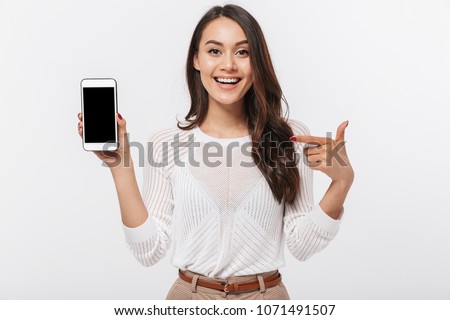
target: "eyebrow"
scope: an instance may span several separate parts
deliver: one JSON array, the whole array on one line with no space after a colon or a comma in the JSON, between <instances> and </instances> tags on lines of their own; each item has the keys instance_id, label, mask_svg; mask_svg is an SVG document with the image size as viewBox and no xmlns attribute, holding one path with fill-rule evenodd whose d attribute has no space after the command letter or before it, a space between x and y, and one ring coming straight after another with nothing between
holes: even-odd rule
<instances>
[{"instance_id":1,"label":"eyebrow","mask_svg":"<svg viewBox=\"0 0 450 320\"><path fill-rule=\"evenodd\" d=\"M212 44L223 46L223 43L220 42L215 40L210 40L205 43L205 46L211 43ZM242 44L248 44L248 41L247 40L243 40L238 42L237 43L236 41L235 46L238 46Z\"/></svg>"}]
</instances>

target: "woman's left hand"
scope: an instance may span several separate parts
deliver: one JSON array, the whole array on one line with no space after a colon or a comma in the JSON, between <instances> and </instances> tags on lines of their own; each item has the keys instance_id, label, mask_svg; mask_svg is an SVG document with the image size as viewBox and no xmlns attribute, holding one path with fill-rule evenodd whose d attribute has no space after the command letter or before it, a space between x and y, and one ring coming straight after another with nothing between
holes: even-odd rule
<instances>
[{"instance_id":1,"label":"woman's left hand","mask_svg":"<svg viewBox=\"0 0 450 320\"><path fill-rule=\"evenodd\" d=\"M308 164L313 170L317 170L322 172L329 176L334 181L349 186L352 184L354 177L354 173L346 152L344 139L345 129L348 125L348 121L344 121L337 129L336 136L334 140L330 137L321 137L297 135L290 138L293 141L304 143L313 144L317 146L305 147L304 150L304 154L307 158Z\"/></svg>"}]
</instances>

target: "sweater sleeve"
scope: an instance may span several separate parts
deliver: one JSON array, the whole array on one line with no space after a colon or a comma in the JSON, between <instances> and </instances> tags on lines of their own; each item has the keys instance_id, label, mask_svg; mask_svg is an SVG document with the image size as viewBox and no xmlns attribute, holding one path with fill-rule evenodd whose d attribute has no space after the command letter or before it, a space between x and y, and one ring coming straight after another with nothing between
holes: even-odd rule
<instances>
[{"instance_id":1,"label":"sweater sleeve","mask_svg":"<svg viewBox=\"0 0 450 320\"><path fill-rule=\"evenodd\" d=\"M166 171L167 167L167 142L163 144L164 135L160 133L156 133L151 136L147 145L144 160L144 169L142 198L147 209L148 213L148 219L141 225L132 229L123 225L127 246L128 248L138 261L145 266L152 266L164 257L170 246L170 238L171 220L173 209L173 197L171 184Z\"/></svg>"},{"instance_id":2,"label":"sweater sleeve","mask_svg":"<svg viewBox=\"0 0 450 320\"><path fill-rule=\"evenodd\" d=\"M299 161L297 165L300 175L300 190L293 204L285 204L284 219L284 231L286 235L286 244L290 252L300 261L304 261L323 249L331 242L336 235L340 225L344 210L342 210L337 221L327 215L318 204L314 205L313 194L313 174L312 170L306 163L307 159L303 155L303 146L299 143L295 143L296 151L299 156ZM290 120L291 126L295 135L310 135L309 129L302 123L294 120Z\"/></svg>"}]
</instances>

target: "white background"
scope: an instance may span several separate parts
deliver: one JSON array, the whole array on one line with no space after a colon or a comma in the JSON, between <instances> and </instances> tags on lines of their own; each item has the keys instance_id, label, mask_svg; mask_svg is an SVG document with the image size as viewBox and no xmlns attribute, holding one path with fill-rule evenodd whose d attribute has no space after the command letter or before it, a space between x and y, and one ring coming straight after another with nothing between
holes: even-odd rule
<instances>
[{"instance_id":1,"label":"white background","mask_svg":"<svg viewBox=\"0 0 450 320\"><path fill-rule=\"evenodd\" d=\"M154 1L146 0L34 1L0 0L0 121L2 136L0 167L0 299L163 299L178 273L170 263L170 253L152 268L142 267L126 249L114 184L110 173L93 154L83 150L77 131L77 114L80 110L80 79L87 77L115 77L119 86L119 110L127 120L131 140L143 143L153 131L175 124L176 116L182 120L189 108L189 98L184 76L184 66L189 42L195 25L206 10L221 1ZM450 100L450 1L353 0L277 1L234 1L254 15L264 31L278 76L290 107L290 116L307 124L314 136L334 132L341 121L350 120L346 135L348 153L357 177L345 204L346 214L338 236L325 250L303 263L295 260L286 249L286 265L281 271L292 299L450 299L450 217L448 184L450 180L448 127ZM315 197L318 202L329 184L328 177L315 172ZM142 182L142 168L137 168L137 179Z\"/></svg>"}]
</instances>

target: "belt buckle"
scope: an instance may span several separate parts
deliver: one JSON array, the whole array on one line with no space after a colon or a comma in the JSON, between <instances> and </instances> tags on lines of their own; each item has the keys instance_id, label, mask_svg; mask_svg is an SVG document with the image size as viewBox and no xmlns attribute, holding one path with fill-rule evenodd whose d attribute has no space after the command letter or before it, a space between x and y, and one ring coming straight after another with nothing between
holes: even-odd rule
<instances>
[{"instance_id":1,"label":"belt buckle","mask_svg":"<svg viewBox=\"0 0 450 320\"><path fill-rule=\"evenodd\" d=\"M228 287L229 285L227 282L224 286L223 291L226 293L230 292L229 291Z\"/></svg>"}]
</instances>

